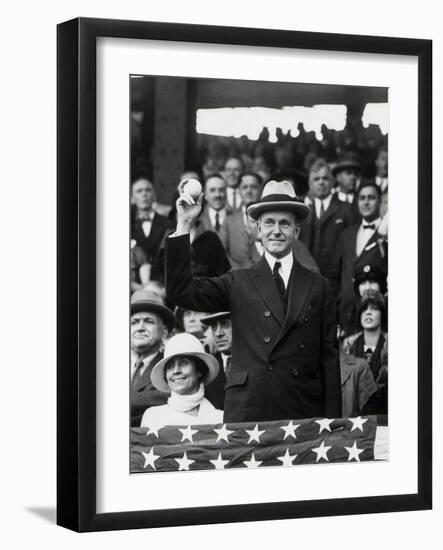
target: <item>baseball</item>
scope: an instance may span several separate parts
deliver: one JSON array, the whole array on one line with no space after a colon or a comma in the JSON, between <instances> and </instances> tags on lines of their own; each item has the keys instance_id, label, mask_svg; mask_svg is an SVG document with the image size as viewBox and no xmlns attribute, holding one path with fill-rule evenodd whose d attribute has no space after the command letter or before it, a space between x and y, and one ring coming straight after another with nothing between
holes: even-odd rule
<instances>
[{"instance_id":1,"label":"baseball","mask_svg":"<svg viewBox=\"0 0 443 550\"><path fill-rule=\"evenodd\" d=\"M183 187L183 192L191 196L195 199L199 197L202 192L202 187L200 183L197 179L192 178L185 180Z\"/></svg>"}]
</instances>

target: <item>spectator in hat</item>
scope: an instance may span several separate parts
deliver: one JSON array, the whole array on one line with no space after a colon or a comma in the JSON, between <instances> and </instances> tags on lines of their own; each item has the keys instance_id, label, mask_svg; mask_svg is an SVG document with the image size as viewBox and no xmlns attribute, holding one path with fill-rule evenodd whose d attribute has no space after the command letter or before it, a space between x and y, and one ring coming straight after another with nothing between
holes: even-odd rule
<instances>
[{"instance_id":1,"label":"spectator in hat","mask_svg":"<svg viewBox=\"0 0 443 550\"><path fill-rule=\"evenodd\" d=\"M366 265L380 272L387 273L387 241L385 236L380 234L378 230L381 223L380 212L380 189L371 180L361 184L357 194L358 206L362 220L361 224L355 224L344 231L341 237L339 249L339 262L341 270L340 277L339 320L341 327L349 334L347 324L349 320L349 315L354 305L355 297L353 275L363 270Z\"/></svg>"},{"instance_id":2,"label":"spectator in hat","mask_svg":"<svg viewBox=\"0 0 443 550\"><path fill-rule=\"evenodd\" d=\"M257 227L265 252L260 261L250 268L231 271L219 277L192 277L189 241L189 230L201 209L201 196L196 200L179 189L181 194L177 202L177 229L166 242L166 286L168 299L181 306L210 313L230 310L232 325L232 360L225 387L224 422L264 421L324 416L337 417L341 415L341 395L336 326L335 306L329 282L321 276L303 267L294 257L292 250L302 222L309 215L309 207L297 199L292 185L288 182L269 181L265 186L260 199L248 207L247 214L257 221Z\"/></svg>"},{"instance_id":3,"label":"spectator in hat","mask_svg":"<svg viewBox=\"0 0 443 550\"><path fill-rule=\"evenodd\" d=\"M206 396L213 405L217 408L223 410L224 406L224 400L225 394L224 389L226 382L226 373L229 372L231 366L232 344L232 325L230 312L220 312L208 316L202 317L201 322L211 330L216 349L215 356L219 364L219 372L217 377L206 389Z\"/></svg>"},{"instance_id":4,"label":"spectator in hat","mask_svg":"<svg viewBox=\"0 0 443 550\"><path fill-rule=\"evenodd\" d=\"M345 337L358 332L359 324L357 317L357 307L364 292L370 290L379 292L386 297L387 289L387 280L386 273L377 265L366 264L366 265L357 267L354 271L353 280L354 301L347 311L343 314L343 318L340 325L341 331L339 336Z\"/></svg>"},{"instance_id":5,"label":"spectator in hat","mask_svg":"<svg viewBox=\"0 0 443 550\"><path fill-rule=\"evenodd\" d=\"M363 293L357 312L360 331L346 338L343 343L343 350L355 357L365 359L369 366L377 386L377 392L366 405L367 414L387 414L387 388L388 378L387 374L388 362L386 325L387 321L386 304L382 294L373 290L368 290Z\"/></svg>"},{"instance_id":6,"label":"spectator in hat","mask_svg":"<svg viewBox=\"0 0 443 550\"><path fill-rule=\"evenodd\" d=\"M162 405L151 407L144 412L140 427L158 428L168 425L218 424L222 422L223 412L215 408L205 397L205 386L211 383L217 376L219 367L216 359L205 352L199 340L190 334L183 333L172 336L166 344L163 359L157 362L151 373L151 382L158 392L163 393L166 403Z\"/></svg>"},{"instance_id":7,"label":"spectator in hat","mask_svg":"<svg viewBox=\"0 0 443 550\"><path fill-rule=\"evenodd\" d=\"M131 415L131 426L139 426L143 412L149 407L166 403L166 396L151 384L151 374L153 367L162 357L163 342L175 325L175 319L173 313L164 304L160 296L154 292L145 290L138 290L131 296L131 317L130 321L131 343L131 389L130 393Z\"/></svg>"},{"instance_id":8,"label":"spectator in hat","mask_svg":"<svg viewBox=\"0 0 443 550\"><path fill-rule=\"evenodd\" d=\"M338 197L332 193L332 175L328 164L322 159L318 159L310 166L309 177L310 196L306 201L311 207L309 215L302 225L300 236L301 241L307 246L318 266L322 275L331 282L334 297L338 297L340 282L339 245L342 232L352 223L352 217L351 206L347 203L340 201Z\"/></svg>"},{"instance_id":9,"label":"spectator in hat","mask_svg":"<svg viewBox=\"0 0 443 550\"><path fill-rule=\"evenodd\" d=\"M354 204L355 194L361 171L361 167L356 155L352 153L348 153L340 158L332 171L338 185L336 191L337 196L341 201L346 202L352 205Z\"/></svg>"}]
</instances>

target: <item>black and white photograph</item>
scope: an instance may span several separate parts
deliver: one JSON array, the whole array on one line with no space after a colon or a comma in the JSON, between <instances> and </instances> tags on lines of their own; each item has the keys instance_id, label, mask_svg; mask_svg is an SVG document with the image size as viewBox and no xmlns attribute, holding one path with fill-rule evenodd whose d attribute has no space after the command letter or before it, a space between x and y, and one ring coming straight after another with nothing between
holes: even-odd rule
<instances>
[{"instance_id":1,"label":"black and white photograph","mask_svg":"<svg viewBox=\"0 0 443 550\"><path fill-rule=\"evenodd\" d=\"M317 83L237 80L130 74L130 165L128 169L128 207L130 211L130 294L130 353L128 375L131 473L275 467L389 460L388 411L388 243L389 239L388 160L389 113L388 88Z\"/></svg>"}]
</instances>

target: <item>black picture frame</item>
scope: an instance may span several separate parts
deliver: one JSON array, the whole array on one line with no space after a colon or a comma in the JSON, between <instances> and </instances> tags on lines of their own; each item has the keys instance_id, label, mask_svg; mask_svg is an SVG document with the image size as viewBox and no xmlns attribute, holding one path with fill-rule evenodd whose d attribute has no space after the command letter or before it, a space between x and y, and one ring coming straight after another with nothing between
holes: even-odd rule
<instances>
[{"instance_id":1,"label":"black picture frame","mask_svg":"<svg viewBox=\"0 0 443 550\"><path fill-rule=\"evenodd\" d=\"M58 223L57 360L57 524L79 532L296 518L431 509L432 503L432 148L432 42L427 40L228 27L132 21L78 18L58 25L57 134ZM97 37L107 37L255 46L415 56L418 60L418 205L418 488L415 494L205 507L97 514L96 509L96 200L96 41Z\"/></svg>"}]
</instances>

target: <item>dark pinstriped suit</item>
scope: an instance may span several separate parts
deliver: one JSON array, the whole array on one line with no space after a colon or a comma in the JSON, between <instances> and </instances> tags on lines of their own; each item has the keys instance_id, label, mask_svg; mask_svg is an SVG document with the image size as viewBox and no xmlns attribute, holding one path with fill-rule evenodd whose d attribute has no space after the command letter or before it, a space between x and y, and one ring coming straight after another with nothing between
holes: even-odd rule
<instances>
[{"instance_id":1,"label":"dark pinstriped suit","mask_svg":"<svg viewBox=\"0 0 443 550\"><path fill-rule=\"evenodd\" d=\"M168 298L176 304L194 310L208 312L231 311L233 335L232 361L225 388L224 422L259 421L322 416L337 417L341 416L341 393L336 328L335 307L328 280L302 267L295 259L289 283L288 309L286 314L269 266L265 258L251 268L231 271L219 277L192 278L190 268L189 235L167 238L166 255L166 287Z\"/></svg>"}]
</instances>

